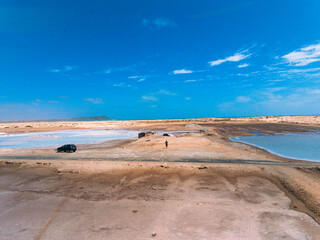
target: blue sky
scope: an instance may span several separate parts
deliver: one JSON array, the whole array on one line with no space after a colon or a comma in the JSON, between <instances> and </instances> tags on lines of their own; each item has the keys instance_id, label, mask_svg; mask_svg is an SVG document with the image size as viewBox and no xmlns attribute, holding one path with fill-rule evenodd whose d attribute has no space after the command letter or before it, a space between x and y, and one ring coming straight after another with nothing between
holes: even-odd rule
<instances>
[{"instance_id":1,"label":"blue sky","mask_svg":"<svg viewBox=\"0 0 320 240\"><path fill-rule=\"evenodd\" d=\"M103 115L118 119L139 119L283 115L319 115L320 109L320 2L316 0L191 0L187 1L121 0L72 1L68 0L1 0L0 5L0 120L40 119Z\"/></svg>"}]
</instances>

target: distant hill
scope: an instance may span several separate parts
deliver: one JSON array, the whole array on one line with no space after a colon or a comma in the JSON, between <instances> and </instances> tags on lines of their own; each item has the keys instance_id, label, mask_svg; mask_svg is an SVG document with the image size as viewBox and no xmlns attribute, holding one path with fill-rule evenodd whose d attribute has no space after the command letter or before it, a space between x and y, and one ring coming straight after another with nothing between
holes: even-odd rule
<instances>
[{"instance_id":1,"label":"distant hill","mask_svg":"<svg viewBox=\"0 0 320 240\"><path fill-rule=\"evenodd\" d=\"M104 116L94 116L92 117L80 117L70 119L73 121L106 121L111 120L111 118Z\"/></svg>"}]
</instances>

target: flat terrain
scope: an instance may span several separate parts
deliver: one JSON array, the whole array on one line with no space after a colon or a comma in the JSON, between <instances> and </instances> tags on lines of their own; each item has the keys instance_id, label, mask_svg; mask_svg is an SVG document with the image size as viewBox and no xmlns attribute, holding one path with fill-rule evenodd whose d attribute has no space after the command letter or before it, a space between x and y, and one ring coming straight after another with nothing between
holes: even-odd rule
<instances>
[{"instance_id":1,"label":"flat terrain","mask_svg":"<svg viewBox=\"0 0 320 240\"><path fill-rule=\"evenodd\" d=\"M207 124L219 127L236 127L241 130L242 126L246 126L250 128L254 128L259 125L267 131L276 126L277 130L284 131L293 131L297 128L306 129L310 129L315 128L320 129L320 116L276 116L272 117L259 117L237 118L209 118L187 119L157 120L144 120L122 121L99 121L67 122L0 122L0 132L11 133L45 131L50 131L68 129L121 129L125 128L130 129L156 129L179 130L184 130L186 124L195 123L201 125L205 125ZM192 129L192 127L188 127L188 129ZM194 129L202 129L196 127ZM283 129L284 127L288 129Z\"/></svg>"},{"instance_id":2,"label":"flat terrain","mask_svg":"<svg viewBox=\"0 0 320 240\"><path fill-rule=\"evenodd\" d=\"M52 168L43 166L31 167L22 167L15 164L0 167L0 239L187 239L320 239L320 228L316 221L307 215L290 209L291 200L270 181L255 174L249 176L245 173L235 172L217 171L213 169L199 169L158 166L135 167L109 170L99 174L82 174L57 172Z\"/></svg>"},{"instance_id":3,"label":"flat terrain","mask_svg":"<svg viewBox=\"0 0 320 240\"><path fill-rule=\"evenodd\" d=\"M253 135L257 133L269 134L293 132L308 132L320 129L320 117L271 117L232 119L210 119L102 122L78 122L0 123L0 132L14 133L71 129L122 129L176 131L190 132L168 137L154 135L137 139L118 140L95 144L80 144L76 153L56 153L54 149L26 149L22 150L0 149L0 239L300 239L320 239L320 163L294 160L277 156L266 151L249 145L230 141L229 137L234 136ZM163 144L166 139L170 143L167 150Z\"/></svg>"}]
</instances>

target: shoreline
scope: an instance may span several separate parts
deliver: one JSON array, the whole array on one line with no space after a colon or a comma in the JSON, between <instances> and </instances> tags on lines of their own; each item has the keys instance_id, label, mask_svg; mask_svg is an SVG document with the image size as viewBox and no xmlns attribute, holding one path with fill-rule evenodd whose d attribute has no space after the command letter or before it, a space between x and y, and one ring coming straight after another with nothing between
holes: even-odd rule
<instances>
[{"instance_id":1,"label":"shoreline","mask_svg":"<svg viewBox=\"0 0 320 240\"><path fill-rule=\"evenodd\" d=\"M94 144L81 144L78 151L74 153L55 153L53 149L0 150L0 166L3 194L9 198L12 190L24 200L26 194L36 194L40 198L59 199L69 207L74 208L73 214L80 214L78 205L83 204L80 209L86 209L86 206L95 206L93 210L103 205L108 214L115 209L129 208L135 206L138 212L143 212L141 223L146 224L157 216L174 218L179 215L179 222L172 222L170 226L178 225L199 212L199 219L209 217L211 222L218 221L228 218L231 224L241 225L254 224L256 230L261 227L261 222L265 222L267 228L277 228L279 232L291 227L286 218L301 226L310 226L314 220L317 224L309 234L320 236L320 162L289 159L275 155L263 149L244 143L233 141L229 138L235 136L248 136L249 131L307 132L316 127L294 124L253 122L249 123L221 122L172 122L158 123L152 122L148 124L124 127L124 129L162 131L191 131L176 136L166 137L159 134L136 139L112 140ZM183 211L177 211L176 205L190 210L188 216L180 215ZM130 219L132 212L114 211L115 218L119 212ZM72 220L59 220L62 225L67 221L69 225L78 228ZM69 212L59 211L58 216L68 219ZM241 217L246 213L253 214L248 222ZM121 233L117 225L109 228L115 233ZM101 129L110 129L110 125L100 125ZM98 126L88 122L87 129ZM165 148L164 143L168 139L169 149ZM213 211L213 215L207 216L206 211ZM79 216L86 223L89 218ZM165 240L169 236L162 232L162 236ZM48 126L46 130L51 130L54 126ZM37 212L36 219L43 214ZM192 220L187 227L194 226ZM302 232L311 230L303 227ZM34 131L43 129L34 127ZM167 226L165 222L158 226ZM30 200L31 205L37 200ZM221 215L214 215L222 210ZM125 220L116 224L124 224ZM202 205L205 210L200 212ZM110 210L107 206L114 206ZM90 217L91 211L86 213ZM278 221L278 225L271 225ZM222 225L219 221L216 226ZM141 226L136 224L134 228ZM319 229L319 234L315 234Z\"/></svg>"},{"instance_id":2,"label":"shoreline","mask_svg":"<svg viewBox=\"0 0 320 240\"><path fill-rule=\"evenodd\" d=\"M320 158L319 160L306 159L303 159L287 156L280 154L277 153L269 149L256 145L257 144L248 143L242 140L237 140L229 139L232 141L248 145L252 146L258 149L263 150L271 154L285 159L289 161L296 161L313 162L320 162Z\"/></svg>"},{"instance_id":3,"label":"shoreline","mask_svg":"<svg viewBox=\"0 0 320 240\"><path fill-rule=\"evenodd\" d=\"M240 143L254 148L261 151L265 152L265 154L276 157L281 161L297 162L301 161L306 162L311 162L316 163L320 161L314 160L296 158L279 154L268 149L263 147L240 140L232 139L244 135L242 134L231 136L225 139L236 143ZM128 141L133 141L138 139L135 137L129 137L127 138L115 138L94 142L86 143L82 143L76 144L80 149L101 148L105 144L110 144L111 146L115 143L120 145ZM61 145L52 145L48 146L38 147L14 148L0 148L0 155L2 150L11 150L20 151L23 155L23 151L34 150L52 150ZM55 130L42 132L45 133L59 131L76 130L78 129L69 128L71 129ZM153 129L139 129L142 131L160 131L167 132L162 130L157 129ZM114 130L127 130L138 131L134 128L120 129L111 129ZM176 132L187 133L187 130L181 131L174 131L170 130L169 132ZM80 129L83 130L103 130L101 129L87 129ZM13 134L22 134L20 132L12 133ZM295 131L286 133L296 133ZM193 132L198 132L196 131L189 131L190 133ZM35 133L33 132L24 132L27 133ZM285 132L280 134L286 134ZM104 130L109 130L108 128ZM39 131L34 131L37 132Z\"/></svg>"}]
</instances>

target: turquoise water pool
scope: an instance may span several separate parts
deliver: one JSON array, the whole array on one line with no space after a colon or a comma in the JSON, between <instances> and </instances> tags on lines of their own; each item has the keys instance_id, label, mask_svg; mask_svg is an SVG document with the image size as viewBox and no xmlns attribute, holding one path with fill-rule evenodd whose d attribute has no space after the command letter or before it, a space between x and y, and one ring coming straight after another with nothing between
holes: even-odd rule
<instances>
[{"instance_id":1,"label":"turquoise water pool","mask_svg":"<svg viewBox=\"0 0 320 240\"><path fill-rule=\"evenodd\" d=\"M302 160L320 161L320 132L312 132L310 133L292 133L280 135L266 136L246 136L236 137L230 138L231 140L245 143L262 148L270 152L284 157Z\"/></svg>"}]
</instances>

